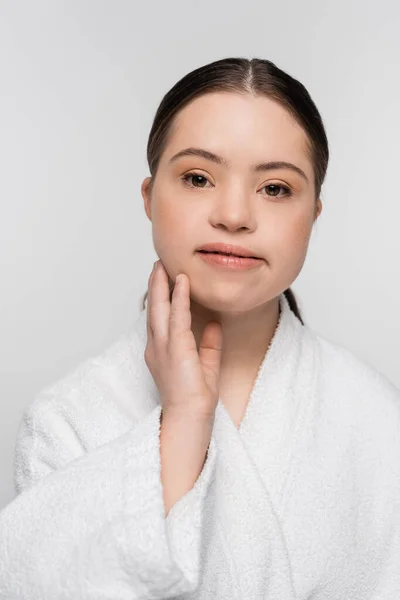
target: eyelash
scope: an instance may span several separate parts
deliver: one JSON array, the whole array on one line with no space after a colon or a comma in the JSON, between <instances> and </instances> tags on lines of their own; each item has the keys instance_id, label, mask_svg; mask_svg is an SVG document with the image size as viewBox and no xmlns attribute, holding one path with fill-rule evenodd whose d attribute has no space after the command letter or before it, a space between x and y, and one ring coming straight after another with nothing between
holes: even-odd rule
<instances>
[{"instance_id":1,"label":"eyelash","mask_svg":"<svg viewBox=\"0 0 400 600\"><path fill-rule=\"evenodd\" d=\"M181 179L185 185L193 189L197 189L199 190L204 189L200 186L195 186L191 185L188 181L190 177L198 176L203 178L209 181L204 175L194 172L189 172L181 177ZM289 197L293 194L292 190L288 187L284 185L271 183L260 189L266 188L273 185L273 186L278 187L284 190L285 194L275 196L267 194L269 197L276 198Z\"/></svg>"}]
</instances>

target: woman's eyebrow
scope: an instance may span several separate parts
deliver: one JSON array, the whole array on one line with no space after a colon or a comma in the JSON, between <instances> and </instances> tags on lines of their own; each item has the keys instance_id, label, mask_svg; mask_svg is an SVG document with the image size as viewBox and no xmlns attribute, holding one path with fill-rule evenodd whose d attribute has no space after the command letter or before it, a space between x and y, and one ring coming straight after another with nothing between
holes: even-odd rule
<instances>
[{"instance_id":1,"label":"woman's eyebrow","mask_svg":"<svg viewBox=\"0 0 400 600\"><path fill-rule=\"evenodd\" d=\"M183 150L171 157L169 164L184 156L198 156L215 163L229 168L229 162L222 157L214 153L201 148L191 147ZM283 168L292 170L299 174L308 184L309 182L308 178L302 169L292 163L284 161L272 161L264 163L257 164L252 167L253 172L262 172L275 169L283 169Z\"/></svg>"}]
</instances>

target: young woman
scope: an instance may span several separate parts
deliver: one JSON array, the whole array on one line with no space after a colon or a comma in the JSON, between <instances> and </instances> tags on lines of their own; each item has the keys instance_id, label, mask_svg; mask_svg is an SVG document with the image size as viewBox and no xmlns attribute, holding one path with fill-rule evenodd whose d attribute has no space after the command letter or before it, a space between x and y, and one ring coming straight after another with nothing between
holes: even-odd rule
<instances>
[{"instance_id":1,"label":"young woman","mask_svg":"<svg viewBox=\"0 0 400 600\"><path fill-rule=\"evenodd\" d=\"M41 391L25 411L17 441L15 460L16 498L0 513L0 597L8 600L125 599L236 599L391 600L400 596L400 393L387 378L344 348L320 336L303 323L290 286L303 267L312 228L322 209L320 194L328 163L328 145L320 114L303 85L266 60L229 58L198 68L181 79L164 97L156 113L148 144L149 176L141 184L145 211L152 224L154 246L159 260L149 279L147 310L143 310L131 331L59 381Z\"/></svg>"}]
</instances>

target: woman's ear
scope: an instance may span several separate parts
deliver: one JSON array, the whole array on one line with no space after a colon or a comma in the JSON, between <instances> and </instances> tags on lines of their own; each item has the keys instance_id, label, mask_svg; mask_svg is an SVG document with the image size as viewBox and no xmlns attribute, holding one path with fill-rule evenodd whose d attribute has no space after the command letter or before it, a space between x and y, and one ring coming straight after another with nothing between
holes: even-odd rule
<instances>
[{"instance_id":1,"label":"woman's ear","mask_svg":"<svg viewBox=\"0 0 400 600\"><path fill-rule=\"evenodd\" d=\"M151 221L151 187L152 177L146 177L143 181L141 187L141 192L144 202L144 209L146 214L150 221Z\"/></svg>"},{"instance_id":2,"label":"woman's ear","mask_svg":"<svg viewBox=\"0 0 400 600\"><path fill-rule=\"evenodd\" d=\"M322 211L322 202L320 198L319 198L316 204L315 211L315 220L317 220L320 215Z\"/></svg>"}]
</instances>

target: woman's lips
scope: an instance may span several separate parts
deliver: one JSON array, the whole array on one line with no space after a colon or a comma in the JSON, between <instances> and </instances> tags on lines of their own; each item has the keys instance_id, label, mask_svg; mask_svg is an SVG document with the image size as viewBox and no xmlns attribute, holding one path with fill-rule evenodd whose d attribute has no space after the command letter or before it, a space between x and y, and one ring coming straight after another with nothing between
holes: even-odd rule
<instances>
[{"instance_id":1,"label":"woman's lips","mask_svg":"<svg viewBox=\"0 0 400 600\"><path fill-rule=\"evenodd\" d=\"M215 253L200 251L198 253L203 259L207 263L214 266L236 270L242 270L251 269L260 266L262 259L256 258L251 258L239 257L232 255L226 255Z\"/></svg>"}]
</instances>

